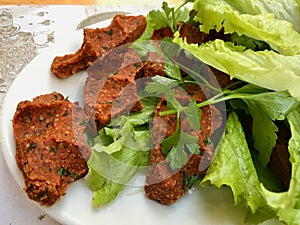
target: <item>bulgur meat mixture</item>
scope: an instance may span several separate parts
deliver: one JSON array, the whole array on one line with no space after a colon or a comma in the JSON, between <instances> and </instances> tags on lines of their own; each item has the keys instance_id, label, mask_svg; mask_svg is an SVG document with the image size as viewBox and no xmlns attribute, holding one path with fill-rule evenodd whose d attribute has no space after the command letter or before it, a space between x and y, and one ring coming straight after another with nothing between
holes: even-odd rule
<instances>
[{"instance_id":1,"label":"bulgur meat mixture","mask_svg":"<svg viewBox=\"0 0 300 225\"><path fill-rule=\"evenodd\" d=\"M84 137L84 132L86 124L86 117L82 108L81 110L77 103L73 103L64 98L60 93L54 92L53 93L41 95L34 98L31 102L27 100L19 103L12 121L14 135L16 146L16 153L15 155L17 164L23 175L25 182L24 190L30 198L38 202L42 205L52 205L65 193L70 183L85 176L88 172L87 161L91 152L89 147L86 143Z\"/></svg>"},{"instance_id":2,"label":"bulgur meat mixture","mask_svg":"<svg viewBox=\"0 0 300 225\"><path fill-rule=\"evenodd\" d=\"M143 15L137 16L116 15L109 26L104 28L94 28L96 29L88 28L84 29L84 37L82 45L80 49L73 54L68 54L63 56L59 56L55 57L53 61L50 69L52 73L56 76L60 78L66 78L78 72L87 68L98 58L112 49L120 45L132 42L136 40L143 32L146 26L146 19Z\"/></svg>"},{"instance_id":3,"label":"bulgur meat mixture","mask_svg":"<svg viewBox=\"0 0 300 225\"><path fill-rule=\"evenodd\" d=\"M16 159L18 167L22 171L25 182L24 190L27 194L29 198L37 202L42 205L52 205L65 195L67 189L71 183L85 176L88 171L85 159L82 156L80 152L80 146L68 141L60 140L53 138L29 138L16 142Z\"/></svg>"},{"instance_id":4,"label":"bulgur meat mixture","mask_svg":"<svg viewBox=\"0 0 300 225\"><path fill-rule=\"evenodd\" d=\"M94 121L96 124L96 129L98 130L109 123L111 119L122 114L128 115L132 111L138 111L142 109L142 107L137 94L137 87L135 81L141 74L140 72L143 67L143 63L133 49L128 48L128 45L124 45L107 54L103 57L97 60L88 70L89 75L86 80L84 93L85 99L85 106L84 106L86 114L90 116L91 125ZM108 64L105 62L109 61Z\"/></svg>"}]
</instances>

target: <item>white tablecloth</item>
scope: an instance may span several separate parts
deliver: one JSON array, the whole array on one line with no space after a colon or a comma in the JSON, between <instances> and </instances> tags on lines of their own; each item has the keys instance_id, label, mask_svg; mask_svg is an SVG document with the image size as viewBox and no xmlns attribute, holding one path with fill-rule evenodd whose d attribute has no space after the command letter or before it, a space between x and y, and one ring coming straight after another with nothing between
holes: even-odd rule
<instances>
[{"instance_id":1,"label":"white tablecloth","mask_svg":"<svg viewBox=\"0 0 300 225\"><path fill-rule=\"evenodd\" d=\"M42 33L37 41L43 42L48 36L49 42L46 47L38 49L38 52L46 51L58 40L64 36L68 32L74 32L78 23L89 15L102 11L114 10L118 10L126 8L127 11L142 11L149 8L151 6L145 6L125 5L127 6L109 5L105 6L101 5L102 6L0 6L0 8L8 8L13 12L14 22L21 25L21 30L26 31ZM8 170L2 155L0 153L0 225L58 225L58 223L48 216L32 201L30 201L26 195L13 179ZM68 21L68 26L64 25L64 21ZM42 34L48 34L45 36Z\"/></svg>"}]
</instances>

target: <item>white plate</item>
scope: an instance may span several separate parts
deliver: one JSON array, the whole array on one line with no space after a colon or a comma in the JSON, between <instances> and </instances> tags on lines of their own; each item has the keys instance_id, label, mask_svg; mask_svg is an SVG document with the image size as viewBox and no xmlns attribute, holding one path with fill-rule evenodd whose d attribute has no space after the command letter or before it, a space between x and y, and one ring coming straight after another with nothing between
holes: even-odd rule
<instances>
[{"instance_id":1,"label":"white plate","mask_svg":"<svg viewBox=\"0 0 300 225\"><path fill-rule=\"evenodd\" d=\"M197 187L190 193L188 193L175 204L170 206L164 206L157 203L146 198L142 188L132 187L126 187L124 191L112 203L102 207L96 208L91 205L92 192L87 186L85 178L72 184L64 197L53 206L49 207L40 207L43 211L56 220L63 224L72 225L139 225L152 225L156 224L165 225L180 225L184 224L195 225L244 225L245 211L234 206L232 194L229 189L223 188L219 190L212 187L207 187L203 188ZM52 60L56 55L61 55L74 52L80 47L82 40L82 31L78 31L75 36L74 34L67 36L65 41L56 45L46 53L39 55L21 72L12 85L3 102L0 114L0 142L4 157L10 172L20 187L23 188L23 179L15 161L15 146L11 121L18 103L24 100L30 100L36 96L54 91L60 92L65 96L69 96L70 101L81 101L81 97L83 93L84 76L82 72L67 79L61 80L53 76L49 71ZM100 24L106 26L107 22Z\"/></svg>"}]
</instances>

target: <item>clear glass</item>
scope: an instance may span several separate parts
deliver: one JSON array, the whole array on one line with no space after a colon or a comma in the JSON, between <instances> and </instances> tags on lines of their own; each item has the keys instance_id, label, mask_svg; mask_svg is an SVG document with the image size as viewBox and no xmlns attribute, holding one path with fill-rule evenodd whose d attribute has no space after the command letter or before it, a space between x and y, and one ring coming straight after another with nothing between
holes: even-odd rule
<instances>
[{"instance_id":1,"label":"clear glass","mask_svg":"<svg viewBox=\"0 0 300 225\"><path fill-rule=\"evenodd\" d=\"M2 99L13 81L23 68L37 55L37 51L35 43L32 34L28 32L24 32L20 31L20 26L13 23L13 17L11 13L6 9L2 10L0 8L0 104L2 101Z\"/></svg>"}]
</instances>

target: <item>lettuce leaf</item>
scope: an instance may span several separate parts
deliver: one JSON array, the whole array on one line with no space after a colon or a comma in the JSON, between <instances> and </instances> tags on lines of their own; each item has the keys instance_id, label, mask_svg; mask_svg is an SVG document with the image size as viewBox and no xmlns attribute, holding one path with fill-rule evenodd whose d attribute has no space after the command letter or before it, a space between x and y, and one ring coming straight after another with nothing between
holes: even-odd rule
<instances>
[{"instance_id":1,"label":"lettuce leaf","mask_svg":"<svg viewBox=\"0 0 300 225\"><path fill-rule=\"evenodd\" d=\"M121 150L110 155L105 152L98 152L94 151L89 159L88 164L90 171L88 178L88 183L90 187L94 192L92 201L93 205L97 207L101 205L106 204L115 199L118 195L124 188L124 187L139 170L147 168L149 155L150 151L146 149L139 151L128 148L124 146ZM141 141L146 141L145 139L141 139Z\"/></svg>"},{"instance_id":2,"label":"lettuce leaf","mask_svg":"<svg viewBox=\"0 0 300 225\"><path fill-rule=\"evenodd\" d=\"M286 20L293 24L295 30L298 32L300 31L300 18L299 1L291 0L280 1L258 0L238 0L240 1L234 0L236 1L227 1L227 3L231 5L231 7L242 13L245 13L253 15L262 14L267 14L271 13L274 14L276 19L285 20Z\"/></svg>"},{"instance_id":3,"label":"lettuce leaf","mask_svg":"<svg viewBox=\"0 0 300 225\"><path fill-rule=\"evenodd\" d=\"M224 185L229 186L233 192L235 203L240 206L249 206L251 211L248 215L248 219L256 223L262 222L273 217L278 216L279 220L289 225L299 225L300 213L300 153L299 149L300 141L300 106L287 115L287 120L290 126L292 135L289 144L290 160L292 164L292 175L289 190L284 192L273 192L267 189L260 181L255 168L254 163L249 150L242 127L236 114L232 111L229 115L224 136L220 143L217 147L215 155L205 177L201 182L201 185L207 185L211 184L220 187Z\"/></svg>"},{"instance_id":4,"label":"lettuce leaf","mask_svg":"<svg viewBox=\"0 0 300 225\"><path fill-rule=\"evenodd\" d=\"M250 207L252 213L261 212L259 213L264 213L264 219L274 217L274 212L268 205L263 194L261 185L253 163L243 129L235 112L229 113L224 136L216 149L215 156L204 178L201 182L201 185L205 185L212 184L218 187L225 185L229 186L232 190L234 196L234 200L237 205Z\"/></svg>"},{"instance_id":5,"label":"lettuce leaf","mask_svg":"<svg viewBox=\"0 0 300 225\"><path fill-rule=\"evenodd\" d=\"M201 61L215 68L228 74L233 78L236 78L252 84L276 91L283 91L287 90L294 97L298 100L300 100L300 91L299 87L300 81L300 55L286 56L277 53L273 51L260 51L256 52L250 49L245 50L244 46L236 46L230 42L226 42L220 39L200 45L194 44L190 44L180 38L177 32L174 37L173 42L190 52Z\"/></svg>"},{"instance_id":6,"label":"lettuce leaf","mask_svg":"<svg viewBox=\"0 0 300 225\"><path fill-rule=\"evenodd\" d=\"M94 139L89 141L92 149L92 153L88 161L89 170L88 183L89 186L93 192L92 204L97 207L101 205L107 204L116 198L121 191L123 191L124 187L132 178L135 174L147 168L150 151L150 140L151 134L148 126L141 124L141 119L144 118L144 123L150 122L149 117L153 112L153 106L148 102L150 104L143 109L143 116L137 113L129 116L130 117L120 117L119 120L115 120L113 125L102 128Z\"/></svg>"},{"instance_id":7,"label":"lettuce leaf","mask_svg":"<svg viewBox=\"0 0 300 225\"><path fill-rule=\"evenodd\" d=\"M231 92L241 94L240 99L242 99L246 105L246 110L244 104L233 106L240 108L240 105L244 111L251 115L253 121L252 124L252 139L254 148L259 152L258 159L261 164L262 168L266 167L269 162L272 151L276 143L278 129L275 123L276 120L284 120L287 114L292 111L299 106L299 102L294 98L290 96L288 92L284 91L280 92L275 92L267 90L264 92L261 91L265 89L263 89L251 84L248 84Z\"/></svg>"},{"instance_id":8,"label":"lettuce leaf","mask_svg":"<svg viewBox=\"0 0 300 225\"><path fill-rule=\"evenodd\" d=\"M300 176L299 178L300 170L300 148L299 150L300 142L300 106L298 108L292 111L287 117L290 127L292 136L289 142L290 160L292 164L292 172L289 190L285 192L277 193L272 192L262 187L263 192L265 196L267 203L272 207L278 210L278 215L280 219L290 225L298 225L300 220Z\"/></svg>"},{"instance_id":9,"label":"lettuce leaf","mask_svg":"<svg viewBox=\"0 0 300 225\"><path fill-rule=\"evenodd\" d=\"M252 38L265 41L276 51L285 55L292 55L300 53L300 34L295 29L299 31L300 25L299 18L290 22L292 17L299 15L299 7L296 2L291 0L284 3L280 3L284 1L265 1L254 0L250 1L240 0L196 0L194 4L194 9L198 12L194 18L194 20L200 23L200 29L203 31L208 33L210 29L214 29L219 30L223 27L226 34L235 32L241 35L245 35ZM292 3L294 7L290 7Z\"/></svg>"}]
</instances>

